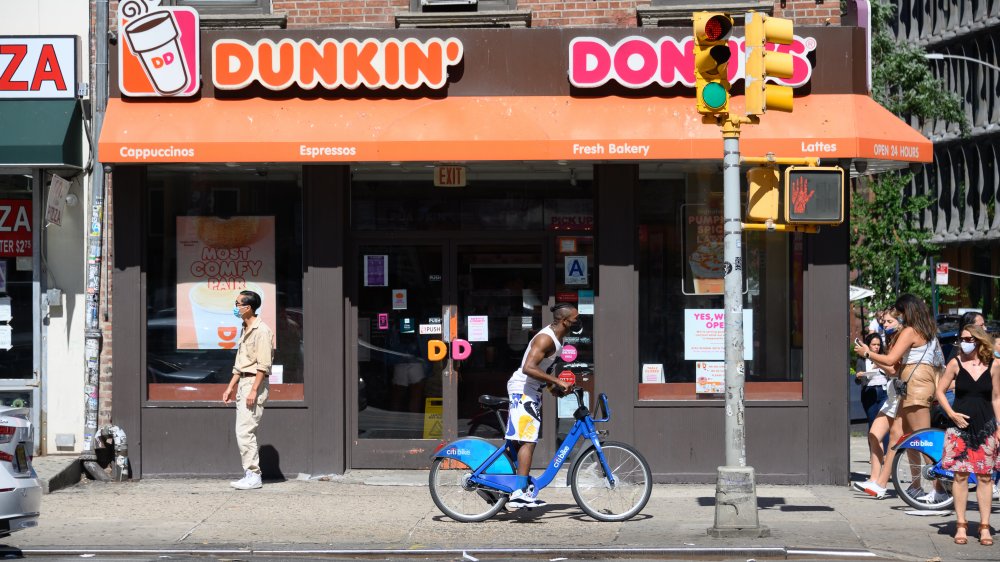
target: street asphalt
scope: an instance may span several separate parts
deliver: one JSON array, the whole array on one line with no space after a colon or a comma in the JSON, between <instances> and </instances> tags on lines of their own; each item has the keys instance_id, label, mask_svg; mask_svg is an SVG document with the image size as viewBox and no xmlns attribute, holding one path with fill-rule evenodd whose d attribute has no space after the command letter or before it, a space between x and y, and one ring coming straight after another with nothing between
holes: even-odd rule
<instances>
[{"instance_id":1,"label":"street asphalt","mask_svg":"<svg viewBox=\"0 0 1000 562\"><path fill-rule=\"evenodd\" d=\"M44 495L39 525L4 539L13 551L28 557L75 559L91 553L97 559L136 560L166 558L269 559L336 558L469 560L474 559L697 559L701 560L802 559L999 560L1000 546L982 547L973 534L979 516L970 512L970 544L953 545L954 515L916 516L908 514L908 507L897 499L873 500L846 487L758 485L759 522L770 529L770 537L753 539L711 538L706 532L714 519L714 485L656 485L646 509L632 520L621 523L598 523L581 512L567 487L546 488L542 495L549 505L529 511L503 512L487 522L466 524L453 521L439 512L429 497L426 471L364 471L339 476L313 477L306 475L280 482L267 482L260 490L236 491L219 479L144 479L136 482L102 483L87 480ZM862 437L851 438L853 476L862 480L868 471L867 448ZM57 459L41 457L36 466L50 468L58 465ZM994 530L1000 530L1000 504L994 501Z\"/></svg>"}]
</instances>

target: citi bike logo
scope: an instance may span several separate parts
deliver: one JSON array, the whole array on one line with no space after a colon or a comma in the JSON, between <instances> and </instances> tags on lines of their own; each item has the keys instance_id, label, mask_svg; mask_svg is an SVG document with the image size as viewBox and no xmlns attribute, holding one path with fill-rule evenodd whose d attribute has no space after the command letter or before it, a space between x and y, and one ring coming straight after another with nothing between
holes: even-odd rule
<instances>
[{"instance_id":1,"label":"citi bike logo","mask_svg":"<svg viewBox=\"0 0 1000 562\"><path fill-rule=\"evenodd\" d=\"M118 42L119 74L119 88L124 95L135 97L189 97L195 95L199 88L199 20L197 11L187 7L159 7L160 0L124 0L119 4L118 17L119 29L125 40Z\"/></svg>"},{"instance_id":2,"label":"citi bike logo","mask_svg":"<svg viewBox=\"0 0 1000 562\"><path fill-rule=\"evenodd\" d=\"M908 445L912 447L931 447L935 444L931 441L923 439L917 439L909 442Z\"/></svg>"},{"instance_id":3,"label":"citi bike logo","mask_svg":"<svg viewBox=\"0 0 1000 562\"><path fill-rule=\"evenodd\" d=\"M559 450L555 458L554 466L557 468L562 464L566 457L569 451L569 447L565 446Z\"/></svg>"},{"instance_id":4,"label":"citi bike logo","mask_svg":"<svg viewBox=\"0 0 1000 562\"><path fill-rule=\"evenodd\" d=\"M456 456L467 456L471 455L471 449L453 447L446 450L446 454Z\"/></svg>"}]
</instances>

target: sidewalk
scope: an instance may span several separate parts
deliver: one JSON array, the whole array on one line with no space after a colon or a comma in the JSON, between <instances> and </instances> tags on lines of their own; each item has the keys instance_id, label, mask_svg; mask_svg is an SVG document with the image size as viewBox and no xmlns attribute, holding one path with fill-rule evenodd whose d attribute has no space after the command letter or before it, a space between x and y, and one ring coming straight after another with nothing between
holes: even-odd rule
<instances>
[{"instance_id":1,"label":"sidewalk","mask_svg":"<svg viewBox=\"0 0 1000 562\"><path fill-rule=\"evenodd\" d=\"M356 471L326 480L292 480L266 483L262 490L239 492L218 479L150 480L114 484L86 481L44 496L39 527L14 534L6 541L30 555L65 549L66 553L141 548L232 554L262 554L279 557L303 550L373 551L398 550L417 555L423 549L445 549L461 558L461 551L488 557L493 550L526 545L546 549L542 554L573 555L579 548L634 549L617 555L627 555L647 547L646 558L724 558L810 558L808 550L850 550L846 553L813 554L816 559L861 558L870 551L886 558L913 560L997 560L1000 547L982 548L974 538L964 548L951 544L952 516L917 517L904 514L906 505L894 499L878 501L863 497L846 487L814 486L758 486L759 521L772 530L769 539L711 539L706 533L714 518L714 485L657 485L643 513L626 523L599 523L581 513L567 487L545 489L542 496L550 505L530 511L503 513L484 523L461 524L442 516L429 498L425 471ZM851 463L855 472L867 471L867 452L863 439L852 438L852 458L865 461ZM712 551L724 547L739 548L729 552ZM994 528L1000 527L1000 515L995 515Z\"/></svg>"}]
</instances>

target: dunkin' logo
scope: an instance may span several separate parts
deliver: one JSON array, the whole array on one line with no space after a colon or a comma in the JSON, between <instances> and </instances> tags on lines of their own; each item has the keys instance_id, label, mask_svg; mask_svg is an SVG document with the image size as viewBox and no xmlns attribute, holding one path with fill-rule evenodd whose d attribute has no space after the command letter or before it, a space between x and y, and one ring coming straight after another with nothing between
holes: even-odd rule
<instances>
[{"instance_id":1,"label":"dunkin' logo","mask_svg":"<svg viewBox=\"0 0 1000 562\"><path fill-rule=\"evenodd\" d=\"M666 88L679 83L689 87L695 86L693 40L690 36L679 41L671 37L663 37L656 41L639 36L629 36L612 45L593 37L581 37L571 40L569 48L569 82L577 88L597 88L612 80L628 88L640 89L655 83ZM806 84L811 77L812 67L807 55L817 47L814 37L795 37L792 45L767 44L766 49L792 54L793 58L793 76L788 79L768 79L783 85L797 87ZM728 43L732 55L728 67L728 80L732 83L745 77L743 62L744 38L731 38Z\"/></svg>"},{"instance_id":2,"label":"dunkin' logo","mask_svg":"<svg viewBox=\"0 0 1000 562\"><path fill-rule=\"evenodd\" d=\"M119 4L118 19L120 34L125 40L118 40L119 52L119 88L124 95L135 97L187 97L195 95L199 88L199 15L193 8L177 7L159 7L159 0L124 0Z\"/></svg>"}]
</instances>

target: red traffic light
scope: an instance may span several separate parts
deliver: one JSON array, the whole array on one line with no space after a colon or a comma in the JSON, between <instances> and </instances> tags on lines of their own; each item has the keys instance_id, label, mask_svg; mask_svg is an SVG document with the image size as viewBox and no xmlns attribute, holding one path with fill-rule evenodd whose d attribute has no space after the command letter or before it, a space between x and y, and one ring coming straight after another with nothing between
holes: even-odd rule
<instances>
[{"instance_id":1,"label":"red traffic light","mask_svg":"<svg viewBox=\"0 0 1000 562\"><path fill-rule=\"evenodd\" d=\"M727 35L730 31L732 27L732 22L730 18L720 14L709 18L704 27L705 38L710 41L718 41Z\"/></svg>"}]
</instances>

